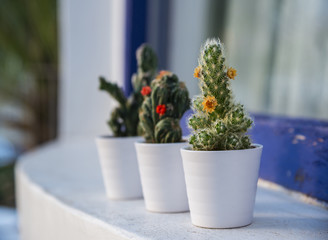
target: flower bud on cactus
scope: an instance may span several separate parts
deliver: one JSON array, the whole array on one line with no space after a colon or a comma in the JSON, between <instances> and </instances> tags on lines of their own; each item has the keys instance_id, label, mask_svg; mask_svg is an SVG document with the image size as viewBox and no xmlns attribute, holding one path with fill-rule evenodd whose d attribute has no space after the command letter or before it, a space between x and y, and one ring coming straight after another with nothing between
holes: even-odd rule
<instances>
[{"instance_id":1,"label":"flower bud on cactus","mask_svg":"<svg viewBox=\"0 0 328 240\"><path fill-rule=\"evenodd\" d=\"M161 71L159 75L151 82L151 91L150 95L146 95L139 114L140 124L143 130L146 142L151 143L170 143L182 141L182 131L179 122L185 111L189 109L190 105L189 93L184 83L179 81L176 75L167 71Z\"/></svg>"},{"instance_id":2,"label":"flower bud on cactus","mask_svg":"<svg viewBox=\"0 0 328 240\"><path fill-rule=\"evenodd\" d=\"M119 88L117 84L108 82L102 77L99 78L100 82L100 89L108 92L120 105L114 109L108 122L109 127L113 130L113 135L117 137L130 136L135 136L143 134L139 125L139 119L138 115L139 109L143 101L143 95L148 94L150 84L156 73L157 63L157 58L155 53L152 48L145 44L142 44L137 50L136 54L138 67L137 69L137 73L133 74L132 79L133 93L127 98L125 97L121 88Z\"/></svg>"},{"instance_id":3,"label":"flower bud on cactus","mask_svg":"<svg viewBox=\"0 0 328 240\"><path fill-rule=\"evenodd\" d=\"M193 133L189 140L194 150L227 150L246 149L251 147L251 142L249 137L246 133L251 126L253 122L248 116L244 109L243 105L235 102L232 95L230 84L231 79L235 79L237 73L235 69L229 68L225 65L225 57L223 51L223 47L220 40L207 40L201 51L199 59L199 65L194 72L194 77L199 78L202 95L197 97L193 101L193 109L195 113L189 118L189 126L193 129Z\"/></svg>"}]
</instances>

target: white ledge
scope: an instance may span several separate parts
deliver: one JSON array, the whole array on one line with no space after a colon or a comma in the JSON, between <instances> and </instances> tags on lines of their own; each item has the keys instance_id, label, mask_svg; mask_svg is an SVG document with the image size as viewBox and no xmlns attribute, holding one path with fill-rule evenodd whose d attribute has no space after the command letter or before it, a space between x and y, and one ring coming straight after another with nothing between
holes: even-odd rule
<instances>
[{"instance_id":1,"label":"white ledge","mask_svg":"<svg viewBox=\"0 0 328 240\"><path fill-rule=\"evenodd\" d=\"M16 169L16 178L21 240L49 239L60 240L109 239L151 239L162 240L185 239L189 240L218 239L265 239L269 240L284 239L328 239L328 211L324 208L306 203L282 190L275 190L262 186L258 187L253 224L243 228L218 230L198 228L191 224L189 213L169 214L159 214L146 212L143 200L123 201L111 201L106 198L100 171L96 149L93 139L74 139L52 143L27 154L22 157Z\"/></svg>"}]
</instances>

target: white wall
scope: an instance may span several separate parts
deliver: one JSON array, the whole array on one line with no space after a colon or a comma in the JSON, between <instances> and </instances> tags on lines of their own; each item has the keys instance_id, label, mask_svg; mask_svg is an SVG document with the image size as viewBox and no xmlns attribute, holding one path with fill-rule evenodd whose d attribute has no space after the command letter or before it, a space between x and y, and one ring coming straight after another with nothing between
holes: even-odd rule
<instances>
[{"instance_id":1,"label":"white wall","mask_svg":"<svg viewBox=\"0 0 328 240\"><path fill-rule=\"evenodd\" d=\"M59 137L65 137L76 135L89 135L108 134L110 130L107 126L106 122L114 103L107 94L98 90L98 77L102 75L123 84L124 22L125 1L99 0L95 1L85 0L59 0L60 52L60 89L59 98L60 102L59 107Z\"/></svg>"},{"instance_id":2,"label":"white wall","mask_svg":"<svg viewBox=\"0 0 328 240\"><path fill-rule=\"evenodd\" d=\"M205 27L208 21L207 17L207 12L210 1L188 0L180 0L178 1L172 1L172 18L170 22L170 37L169 44L168 69L177 74L180 80L185 82L189 90L191 98L194 95L199 93L198 80L193 77L194 68L198 66L198 58L201 45L208 37L214 37L212 36L207 36L207 28Z\"/></svg>"}]
</instances>

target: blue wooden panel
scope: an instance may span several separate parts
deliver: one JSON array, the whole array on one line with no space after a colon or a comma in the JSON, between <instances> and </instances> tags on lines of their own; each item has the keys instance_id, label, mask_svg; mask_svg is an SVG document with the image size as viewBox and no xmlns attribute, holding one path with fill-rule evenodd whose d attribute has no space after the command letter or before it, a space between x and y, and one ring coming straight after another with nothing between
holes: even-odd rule
<instances>
[{"instance_id":1,"label":"blue wooden panel","mask_svg":"<svg viewBox=\"0 0 328 240\"><path fill-rule=\"evenodd\" d=\"M317 198L321 200L328 201L328 122L315 120L295 119L283 117L276 117L261 115L255 115L255 127L252 129L251 134L254 142L260 143L264 145L262 161L260 171L260 177L267 180L275 182L290 189L302 192L310 196Z\"/></svg>"},{"instance_id":2,"label":"blue wooden panel","mask_svg":"<svg viewBox=\"0 0 328 240\"><path fill-rule=\"evenodd\" d=\"M261 178L274 182L290 189L302 192L312 197L328 202L328 122L316 120L311 120L282 117L263 115L253 115L256 124L250 133L254 142L264 145L260 173ZM181 121L184 135L189 135L189 130L187 127L186 121L188 117L192 112L189 110Z\"/></svg>"},{"instance_id":3,"label":"blue wooden panel","mask_svg":"<svg viewBox=\"0 0 328 240\"><path fill-rule=\"evenodd\" d=\"M146 41L147 29L147 0L126 0L126 12L125 45L125 62L124 91L126 95L130 94L132 90L131 77L134 72L136 72L137 67L136 66L137 63L135 54L136 50L140 45Z\"/></svg>"}]
</instances>

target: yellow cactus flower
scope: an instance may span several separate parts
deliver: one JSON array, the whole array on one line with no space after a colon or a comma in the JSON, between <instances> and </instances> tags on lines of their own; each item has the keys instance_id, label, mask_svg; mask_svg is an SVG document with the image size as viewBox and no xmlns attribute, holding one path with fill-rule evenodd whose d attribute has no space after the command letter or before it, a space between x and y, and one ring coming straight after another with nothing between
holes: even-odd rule
<instances>
[{"instance_id":1,"label":"yellow cactus flower","mask_svg":"<svg viewBox=\"0 0 328 240\"><path fill-rule=\"evenodd\" d=\"M194 73L194 77L196 78L200 78L200 75L201 67L199 66L195 68Z\"/></svg>"},{"instance_id":2,"label":"yellow cactus flower","mask_svg":"<svg viewBox=\"0 0 328 240\"><path fill-rule=\"evenodd\" d=\"M229 78L235 80L233 79L237 76L237 72L236 69L235 69L231 67L230 67L227 72L227 75Z\"/></svg>"},{"instance_id":3,"label":"yellow cactus flower","mask_svg":"<svg viewBox=\"0 0 328 240\"><path fill-rule=\"evenodd\" d=\"M214 112L215 109L218 104L217 101L214 96L207 96L202 103L203 106L203 110L207 112L207 113L211 113Z\"/></svg>"}]
</instances>

